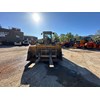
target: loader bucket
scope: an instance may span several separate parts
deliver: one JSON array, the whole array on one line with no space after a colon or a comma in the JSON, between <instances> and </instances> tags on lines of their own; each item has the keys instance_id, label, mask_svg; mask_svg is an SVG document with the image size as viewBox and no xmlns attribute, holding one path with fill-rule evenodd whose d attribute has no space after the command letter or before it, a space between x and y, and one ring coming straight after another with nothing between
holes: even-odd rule
<instances>
[{"instance_id":1,"label":"loader bucket","mask_svg":"<svg viewBox=\"0 0 100 100\"><path fill-rule=\"evenodd\" d=\"M34 45L36 46L31 46L29 47L27 57L27 61L32 61L30 62L38 63L40 61L44 61L42 62L48 61L49 62L49 66L52 67L54 67L53 62L57 62L58 60L62 60L62 53L60 45L53 45L55 46L51 45Z\"/></svg>"}]
</instances>

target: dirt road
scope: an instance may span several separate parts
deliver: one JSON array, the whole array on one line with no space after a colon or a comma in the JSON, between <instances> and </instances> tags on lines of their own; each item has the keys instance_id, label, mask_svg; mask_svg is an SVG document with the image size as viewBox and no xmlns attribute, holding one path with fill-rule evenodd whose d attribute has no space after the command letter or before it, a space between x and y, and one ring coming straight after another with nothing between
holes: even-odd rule
<instances>
[{"instance_id":1,"label":"dirt road","mask_svg":"<svg viewBox=\"0 0 100 100\"><path fill-rule=\"evenodd\" d=\"M45 87L48 86L52 87L52 86L56 87L69 86L100 86L99 83L100 79L100 52L96 51L83 50L75 49L63 49L63 61L59 61L56 65L55 63L55 68L49 68L47 63L40 62L40 63L34 66L33 65L31 69L30 67L31 63L26 61L27 51L28 47L22 46L23 47L19 47L15 46L17 47L0 47L0 86L15 86L19 87L26 86L34 87L39 86ZM96 82L93 82L94 81Z\"/></svg>"},{"instance_id":2,"label":"dirt road","mask_svg":"<svg viewBox=\"0 0 100 100\"><path fill-rule=\"evenodd\" d=\"M80 73L84 78L92 82L100 85L100 51L88 50L84 49L86 50L80 49L63 49L63 57L68 60L71 61L72 65L73 65L73 64L77 66L69 66L69 68L67 65L68 68ZM65 63L64 60L62 64Z\"/></svg>"},{"instance_id":3,"label":"dirt road","mask_svg":"<svg viewBox=\"0 0 100 100\"><path fill-rule=\"evenodd\" d=\"M19 86L20 84L21 75L22 75L24 68L25 64L27 63L26 60L27 47L3 47L5 48L0 48L0 86Z\"/></svg>"},{"instance_id":4,"label":"dirt road","mask_svg":"<svg viewBox=\"0 0 100 100\"><path fill-rule=\"evenodd\" d=\"M74 63L80 65L82 67L87 69L93 73L98 77L100 78L100 51L92 51L88 50L76 49L70 49L64 50L63 48L63 51L64 57L68 59Z\"/></svg>"}]
</instances>

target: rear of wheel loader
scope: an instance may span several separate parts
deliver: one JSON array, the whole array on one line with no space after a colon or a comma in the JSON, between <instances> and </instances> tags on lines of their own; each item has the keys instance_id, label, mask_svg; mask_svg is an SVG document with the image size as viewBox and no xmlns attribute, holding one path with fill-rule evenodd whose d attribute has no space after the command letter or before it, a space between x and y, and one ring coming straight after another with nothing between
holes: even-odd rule
<instances>
[{"instance_id":1,"label":"rear of wheel loader","mask_svg":"<svg viewBox=\"0 0 100 100\"><path fill-rule=\"evenodd\" d=\"M45 62L49 61L47 62L49 62L49 67L54 67L53 62L58 62L56 61L62 60L62 53L61 46L59 44L55 44L53 43L52 45L52 38L51 34L52 36L52 32L43 32L43 36L44 34L43 39L43 44L41 44L33 45L29 46L27 57L27 61L30 61L36 64L40 61ZM49 39L46 38L45 40L45 35L47 37L48 34L50 38L51 37L51 41L49 37Z\"/></svg>"}]
</instances>

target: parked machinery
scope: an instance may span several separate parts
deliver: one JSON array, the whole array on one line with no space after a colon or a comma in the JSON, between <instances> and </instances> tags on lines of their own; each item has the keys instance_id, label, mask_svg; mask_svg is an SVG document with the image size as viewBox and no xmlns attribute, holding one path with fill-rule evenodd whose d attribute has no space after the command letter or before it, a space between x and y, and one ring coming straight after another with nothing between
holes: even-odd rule
<instances>
[{"instance_id":1,"label":"parked machinery","mask_svg":"<svg viewBox=\"0 0 100 100\"><path fill-rule=\"evenodd\" d=\"M90 37L84 37L78 42L79 43L75 42L74 47L79 48L87 48L88 49L97 48L97 45L95 41L92 41L94 40Z\"/></svg>"}]
</instances>

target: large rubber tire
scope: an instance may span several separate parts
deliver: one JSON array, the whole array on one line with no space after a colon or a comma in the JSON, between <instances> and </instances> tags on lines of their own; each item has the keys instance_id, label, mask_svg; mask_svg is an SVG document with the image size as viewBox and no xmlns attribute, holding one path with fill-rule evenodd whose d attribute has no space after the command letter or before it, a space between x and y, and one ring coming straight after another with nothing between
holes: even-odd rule
<instances>
[{"instance_id":1,"label":"large rubber tire","mask_svg":"<svg viewBox=\"0 0 100 100\"><path fill-rule=\"evenodd\" d=\"M27 61L35 62L36 61L36 57L35 54L34 56L32 52L28 51L27 56Z\"/></svg>"},{"instance_id":2,"label":"large rubber tire","mask_svg":"<svg viewBox=\"0 0 100 100\"><path fill-rule=\"evenodd\" d=\"M62 60L62 51L60 50L58 50L57 57L58 59Z\"/></svg>"}]
</instances>

